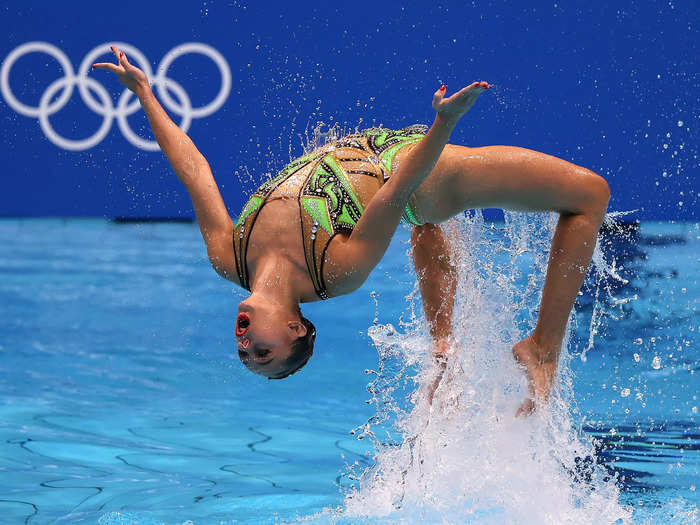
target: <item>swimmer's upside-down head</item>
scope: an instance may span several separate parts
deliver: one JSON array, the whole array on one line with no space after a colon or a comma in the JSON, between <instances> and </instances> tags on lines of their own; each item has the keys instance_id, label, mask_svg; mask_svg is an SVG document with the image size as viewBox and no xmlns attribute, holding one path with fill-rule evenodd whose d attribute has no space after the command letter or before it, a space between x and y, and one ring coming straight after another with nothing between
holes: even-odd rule
<instances>
[{"instance_id":1,"label":"swimmer's upside-down head","mask_svg":"<svg viewBox=\"0 0 700 525\"><path fill-rule=\"evenodd\" d=\"M312 322L302 316L297 305L293 310L252 295L240 304L235 329L239 357L244 365L254 373L273 379L282 379L297 372L307 363L313 354L316 330Z\"/></svg>"}]
</instances>

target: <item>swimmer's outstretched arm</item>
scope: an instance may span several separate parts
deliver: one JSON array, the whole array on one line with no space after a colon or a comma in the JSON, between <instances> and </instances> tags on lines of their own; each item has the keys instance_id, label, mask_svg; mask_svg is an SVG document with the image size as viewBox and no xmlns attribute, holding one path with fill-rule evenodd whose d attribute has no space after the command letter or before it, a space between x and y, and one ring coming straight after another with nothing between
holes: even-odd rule
<instances>
[{"instance_id":1,"label":"swimmer's outstretched arm","mask_svg":"<svg viewBox=\"0 0 700 525\"><path fill-rule=\"evenodd\" d=\"M207 246L208 254L213 267L226 278L236 280L236 271L228 272L226 268L235 268L231 243L233 231L233 223L228 213L206 158L200 152L189 137L171 120L156 98L151 89L146 75L138 68L130 64L125 54L112 45L112 49L119 63L97 63L92 66L96 69L106 69L116 74L120 82L137 95L147 116L155 137L178 177L187 189L193 203L200 230Z\"/></svg>"},{"instance_id":2,"label":"swimmer's outstretched arm","mask_svg":"<svg viewBox=\"0 0 700 525\"><path fill-rule=\"evenodd\" d=\"M425 137L412 149L392 176L373 197L350 236L341 249L345 273L355 277L354 281L359 286L379 262L388 247L410 197L418 188L434 167L449 139L451 133L459 120L473 105L481 93L490 87L487 82L475 82L451 96L445 98L445 85L434 94L432 106L436 111L435 120Z\"/></svg>"}]
</instances>

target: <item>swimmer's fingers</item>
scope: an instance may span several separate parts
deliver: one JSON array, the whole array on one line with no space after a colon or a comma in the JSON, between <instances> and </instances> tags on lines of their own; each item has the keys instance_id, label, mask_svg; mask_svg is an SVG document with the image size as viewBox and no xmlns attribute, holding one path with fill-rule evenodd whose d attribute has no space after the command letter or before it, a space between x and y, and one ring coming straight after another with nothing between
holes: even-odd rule
<instances>
[{"instance_id":1,"label":"swimmer's fingers","mask_svg":"<svg viewBox=\"0 0 700 525\"><path fill-rule=\"evenodd\" d=\"M435 95L433 101L433 106L435 110L446 118L455 122L469 110L483 91L490 89L490 85L486 82L478 81L480 82L474 82L450 96L446 98L444 96L445 92L444 85ZM442 91L442 96L437 95Z\"/></svg>"},{"instance_id":2,"label":"swimmer's fingers","mask_svg":"<svg viewBox=\"0 0 700 525\"><path fill-rule=\"evenodd\" d=\"M475 101L478 96L486 90L490 89L490 85L486 82L478 81L480 82L475 82L463 88L448 98L447 101L451 102L454 101L460 101L464 102L469 101Z\"/></svg>"},{"instance_id":3,"label":"swimmer's fingers","mask_svg":"<svg viewBox=\"0 0 700 525\"><path fill-rule=\"evenodd\" d=\"M117 59L119 65L123 67L124 70L127 70L130 65L126 57L125 53L115 46L110 46L110 48L115 55Z\"/></svg>"},{"instance_id":4,"label":"swimmer's fingers","mask_svg":"<svg viewBox=\"0 0 700 525\"><path fill-rule=\"evenodd\" d=\"M116 64L104 62L105 63L96 63L92 65L92 69L106 69L116 74L123 73L125 68L121 65L120 54L120 50L114 46L110 46L110 50L114 53L117 59L118 63Z\"/></svg>"},{"instance_id":5,"label":"swimmer's fingers","mask_svg":"<svg viewBox=\"0 0 700 525\"><path fill-rule=\"evenodd\" d=\"M93 69L106 69L116 74L120 82L129 89L138 95L144 89L149 88L149 83L145 74L137 67L130 64L125 54L115 46L110 46L111 51L115 54L118 63L116 64L106 62L93 64Z\"/></svg>"},{"instance_id":6,"label":"swimmer's fingers","mask_svg":"<svg viewBox=\"0 0 700 525\"><path fill-rule=\"evenodd\" d=\"M490 89L490 83L483 81L476 81L467 86L463 88L454 95L459 96L464 94L468 92L475 92L480 93L487 89Z\"/></svg>"},{"instance_id":7,"label":"swimmer's fingers","mask_svg":"<svg viewBox=\"0 0 700 525\"><path fill-rule=\"evenodd\" d=\"M432 104L433 108L437 110L441 103L443 99L446 92L446 86L444 85L440 88L434 93L433 100Z\"/></svg>"},{"instance_id":8,"label":"swimmer's fingers","mask_svg":"<svg viewBox=\"0 0 700 525\"><path fill-rule=\"evenodd\" d=\"M118 58L120 65L121 65L126 69L128 69L133 66L131 66L125 53L119 50L117 50L119 54L118 53Z\"/></svg>"},{"instance_id":9,"label":"swimmer's fingers","mask_svg":"<svg viewBox=\"0 0 700 525\"><path fill-rule=\"evenodd\" d=\"M96 63L92 65L93 70L94 69L106 69L116 74L122 71L122 69L118 66L112 63Z\"/></svg>"}]
</instances>

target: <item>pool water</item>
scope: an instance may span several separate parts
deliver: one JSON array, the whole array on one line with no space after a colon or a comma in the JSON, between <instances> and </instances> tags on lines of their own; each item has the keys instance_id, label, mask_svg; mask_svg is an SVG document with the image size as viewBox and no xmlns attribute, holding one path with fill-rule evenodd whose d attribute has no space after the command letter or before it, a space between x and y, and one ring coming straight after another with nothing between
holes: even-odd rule
<instances>
[{"instance_id":1,"label":"pool water","mask_svg":"<svg viewBox=\"0 0 700 525\"><path fill-rule=\"evenodd\" d=\"M611 227L598 256L599 272L579 299L552 411L521 421L511 417L525 383L506 352L509 341L533 323L544 260L542 249L552 222L512 213L504 223L488 223L472 218L454 227L464 244L496 249L491 259L476 251L466 260L475 277L460 284L460 336L466 348L455 360L431 411L419 394L431 372L421 361L428 347L414 294L415 277L407 263L407 230L399 231L386 257L361 289L352 295L302 307L318 328L316 353L306 369L284 381L267 381L244 370L235 354L233 328L237 302L245 295L211 271L197 225L172 223L117 224L100 220L0 220L0 523L193 523L198 524L295 522L336 523L697 523L700 485L700 333L698 267L700 260L700 224L643 223L638 229ZM530 242L516 250L520 236Z\"/></svg>"}]
</instances>

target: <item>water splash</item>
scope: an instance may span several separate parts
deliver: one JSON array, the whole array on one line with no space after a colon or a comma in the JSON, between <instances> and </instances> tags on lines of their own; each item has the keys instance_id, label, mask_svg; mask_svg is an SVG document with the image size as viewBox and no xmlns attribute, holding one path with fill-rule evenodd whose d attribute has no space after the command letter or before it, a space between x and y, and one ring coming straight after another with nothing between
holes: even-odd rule
<instances>
[{"instance_id":1,"label":"water splash","mask_svg":"<svg viewBox=\"0 0 700 525\"><path fill-rule=\"evenodd\" d=\"M430 405L426 391L439 374L431 358L431 347L415 292L409 296L409 320L396 329L391 325L377 325L368 331L379 354L379 366L368 388L377 414L356 431L358 437L370 439L374 446L374 466L354 473L357 483L347 494L342 508L324 515L333 522L402 523L553 523L630 523L631 510L620 504L616 477L597 462L592 440L580 431L573 392L570 356L564 349L549 409L522 420L513 416L527 393L526 379L511 357L512 345L533 330L546 267L547 252L557 216L507 213L503 228L485 222L480 212L450 222L444 227L458 251L459 280L455 310L455 335L458 342ZM600 254L592 272L593 287L611 267Z\"/></svg>"}]
</instances>

